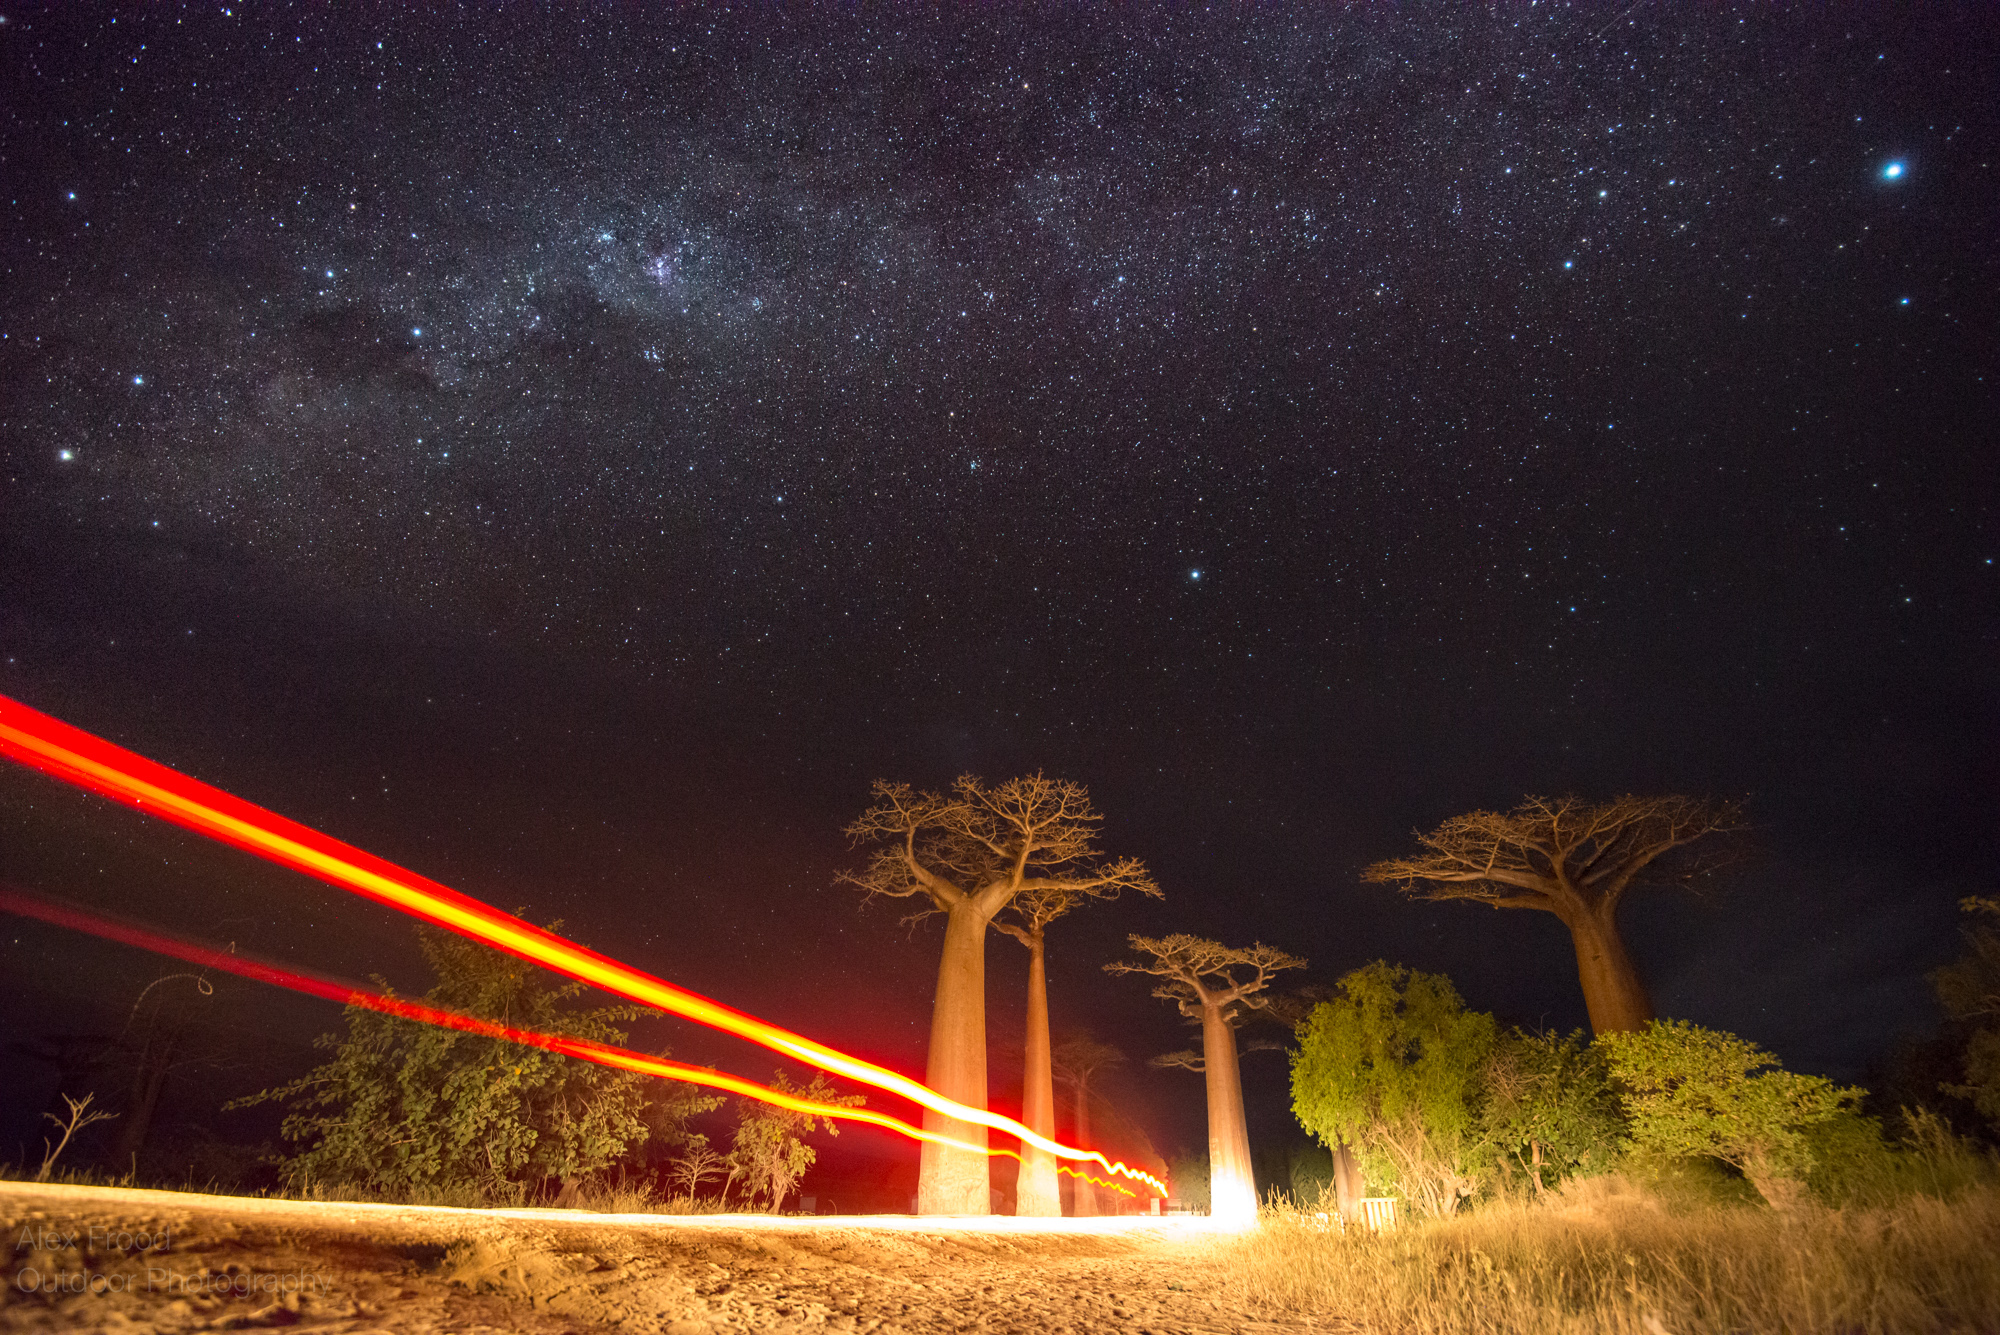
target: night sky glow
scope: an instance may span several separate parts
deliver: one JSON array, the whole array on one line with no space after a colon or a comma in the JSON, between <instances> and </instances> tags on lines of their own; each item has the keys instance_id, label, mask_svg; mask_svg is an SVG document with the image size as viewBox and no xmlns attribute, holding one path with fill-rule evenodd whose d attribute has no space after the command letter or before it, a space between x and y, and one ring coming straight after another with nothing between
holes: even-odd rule
<instances>
[{"instance_id":1,"label":"night sky glow","mask_svg":"<svg viewBox=\"0 0 2000 1335\"><path fill-rule=\"evenodd\" d=\"M1571 948L1558 923L1402 900L1356 875L1450 815L1539 793L1700 793L1746 800L1756 854L1717 896L1635 899L1623 921L1661 1011L1745 1034L1801 1068L1867 1083L1900 1038L1936 1023L1923 975L1958 950L1956 899L1987 892L2000 857L1994 411L1999 25L1988 11L1525 4L1488 9L765 11L488 7L440 12L0 6L0 693L625 962L894 1071L922 1072L939 934L837 884L870 783L1041 772L1087 784L1110 851L1145 858L1166 898L1086 908L1049 932L1054 1031L1088 1028L1133 1059L1104 1089L1161 1152L1204 1144L1199 1080L1143 1062L1189 1043L1172 1010L1100 969L1133 933L1192 932L1301 954L1319 983L1378 957L1441 973L1506 1024L1581 1025ZM420 994L425 980L407 925L369 903L10 766L0 774L0 879L101 912ZM22 1036L116 1032L154 962L122 946L16 921L0 937L0 997ZM257 1139L214 1105L305 1071L326 1005L223 978L238 994L207 1075L169 1083L167 1121ZM1017 1115L1024 953L1000 938L987 958L993 1111ZM632 1041L763 1084L775 1059L697 1026L660 1019ZM1244 1066L1254 1144L1287 1144L1283 1057L1251 1051ZM0 1157L29 1142L55 1070L29 1063L0 1082ZM908 1144L858 1130L817 1170L898 1187Z\"/></svg>"}]
</instances>

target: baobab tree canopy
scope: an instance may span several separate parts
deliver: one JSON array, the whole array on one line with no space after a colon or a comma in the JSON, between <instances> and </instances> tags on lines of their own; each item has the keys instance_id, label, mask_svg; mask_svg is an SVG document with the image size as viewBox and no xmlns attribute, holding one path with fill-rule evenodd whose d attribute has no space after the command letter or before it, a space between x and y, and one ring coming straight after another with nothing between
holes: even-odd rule
<instances>
[{"instance_id":1,"label":"baobab tree canopy","mask_svg":"<svg viewBox=\"0 0 2000 1335\"><path fill-rule=\"evenodd\" d=\"M1130 937L1131 946L1151 959L1136 963L1120 962L1104 966L1109 973L1145 973L1162 979L1153 989L1153 996L1177 1002L1182 1014L1198 1019L1211 1008L1233 1026L1253 1010L1265 1007L1269 999L1262 995L1273 973L1305 966L1305 961L1260 943L1248 948L1230 948L1218 942L1179 933L1164 938Z\"/></svg>"},{"instance_id":2,"label":"baobab tree canopy","mask_svg":"<svg viewBox=\"0 0 2000 1335\"><path fill-rule=\"evenodd\" d=\"M852 840L877 846L866 867L841 878L872 896L918 899L916 918L942 912L948 919L933 1011L926 1081L933 1090L970 1106L987 1104L984 992L984 945L987 926L1022 893L1055 903L1067 896L1112 895L1128 888L1155 895L1160 890L1137 858L1105 858L1095 842L1101 820L1082 785L1036 774L990 785L975 776L962 775L946 794L883 781L874 784L875 804L846 830ZM920 1213L986 1213L989 1208L988 1162L983 1154L926 1143L922 1152L918 1192ZM974 1144L985 1144L985 1129L927 1112L925 1127Z\"/></svg>"},{"instance_id":3,"label":"baobab tree canopy","mask_svg":"<svg viewBox=\"0 0 2000 1335\"><path fill-rule=\"evenodd\" d=\"M1261 944L1239 949L1182 933L1162 938L1130 936L1130 945L1146 959L1105 965L1107 972L1148 974L1158 979L1153 995L1176 1003L1183 1014L1200 1022L1204 1041L1199 1063L1206 1083L1210 1164L1210 1216L1240 1224L1254 1223L1257 1206L1234 1029L1248 1013L1269 1004L1262 994L1277 971L1304 967L1306 961Z\"/></svg>"},{"instance_id":4,"label":"baobab tree canopy","mask_svg":"<svg viewBox=\"0 0 2000 1335\"><path fill-rule=\"evenodd\" d=\"M990 902L989 918L1022 891L1110 895L1127 888L1158 895L1158 888L1140 860L1129 857L1105 861L1095 842L1101 820L1082 785L1034 775L990 785L972 775L959 776L949 793L941 794L879 780L873 787L876 803L846 830L853 841L881 843L866 869L843 877L869 894L928 899L928 911L947 912L964 898L981 897Z\"/></svg>"},{"instance_id":5,"label":"baobab tree canopy","mask_svg":"<svg viewBox=\"0 0 2000 1335\"><path fill-rule=\"evenodd\" d=\"M1555 914L1571 931L1593 1029L1600 1032L1637 1029L1652 1018L1652 1006L1616 927L1616 911L1626 891L1645 880L1691 883L1714 872L1726 856L1719 847L1704 857L1682 852L1697 840L1746 828L1740 804L1681 796L1623 797L1605 802L1528 797L1511 813L1477 811L1449 819L1432 832L1416 836L1424 851L1414 856L1380 861L1363 870L1364 882L1395 884L1412 897L1431 900L1466 899L1501 908L1537 909Z\"/></svg>"}]
</instances>

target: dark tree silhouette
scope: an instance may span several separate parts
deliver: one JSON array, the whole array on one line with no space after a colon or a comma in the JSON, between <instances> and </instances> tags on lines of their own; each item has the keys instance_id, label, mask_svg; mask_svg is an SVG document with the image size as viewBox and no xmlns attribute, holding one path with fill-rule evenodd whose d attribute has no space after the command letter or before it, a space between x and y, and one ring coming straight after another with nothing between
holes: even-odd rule
<instances>
[{"instance_id":1,"label":"dark tree silhouette","mask_svg":"<svg viewBox=\"0 0 2000 1335\"><path fill-rule=\"evenodd\" d=\"M841 878L872 896L913 897L925 902L916 917L945 913L947 922L933 1013L926 1082L933 1091L971 1107L987 1107L987 1079L984 998L984 947L987 925L1022 893L1110 894L1126 888L1159 893L1143 864L1134 858L1106 860L1094 842L1102 817L1092 808L1084 786L1034 775L989 785L974 776L961 776L947 795L879 781L873 786L876 803L846 830L853 841L879 844L866 868ZM921 1214L985 1214L990 1212L989 1159L980 1152L926 1142L921 1149L918 1208ZM987 1128L926 1109L924 1127L972 1144L985 1145Z\"/></svg>"},{"instance_id":2,"label":"dark tree silhouette","mask_svg":"<svg viewBox=\"0 0 2000 1335\"><path fill-rule=\"evenodd\" d=\"M147 1142L163 1090L172 1071L194 1059L187 1054L186 1032L205 999L213 996L213 985L202 974L174 973L156 978L138 995L117 1046L131 1057L132 1067L130 1091L110 1160L111 1166L135 1165ZM155 996L155 989L172 983L184 983L188 986Z\"/></svg>"},{"instance_id":3,"label":"dark tree silhouette","mask_svg":"<svg viewBox=\"0 0 2000 1335\"><path fill-rule=\"evenodd\" d=\"M1712 874L1725 860L1719 847L1704 857L1678 852L1703 837L1740 831L1746 827L1739 803L1679 796L1625 797L1602 803L1530 797L1511 813L1477 811L1449 819L1432 832L1416 836L1424 851L1414 856L1377 862L1362 872L1364 882L1396 884L1406 895L1427 900L1465 899L1501 908L1536 909L1554 914L1570 931L1593 1032L1599 1033L1641 1030L1654 1016L1649 996L1618 930L1615 915L1627 890L1647 879L1688 883Z\"/></svg>"},{"instance_id":4,"label":"dark tree silhouette","mask_svg":"<svg viewBox=\"0 0 2000 1335\"><path fill-rule=\"evenodd\" d=\"M1074 1109L1072 1134L1079 1147L1089 1147L1090 1131L1091 1080L1101 1071L1126 1062L1125 1054L1115 1047L1097 1041L1087 1033L1076 1033L1052 1049L1051 1059L1052 1071L1072 1092ZM1086 1177L1077 1176L1074 1182L1071 1211L1074 1217L1090 1217L1100 1213L1096 1188Z\"/></svg>"},{"instance_id":5,"label":"dark tree silhouette","mask_svg":"<svg viewBox=\"0 0 2000 1335\"><path fill-rule=\"evenodd\" d=\"M1184 1015L1200 1020L1204 1046L1199 1060L1206 1082L1210 1163L1210 1217L1238 1224L1255 1223L1257 1202L1243 1101L1235 1028L1249 1012L1269 1004L1261 994L1277 971L1304 967L1305 961L1261 944L1237 949L1183 933L1161 938L1129 937L1133 948L1150 959L1137 963L1120 962L1104 966L1111 973L1142 973L1162 979L1152 994L1176 1002ZM1190 1064L1195 1054L1189 1053L1175 1064Z\"/></svg>"}]
</instances>

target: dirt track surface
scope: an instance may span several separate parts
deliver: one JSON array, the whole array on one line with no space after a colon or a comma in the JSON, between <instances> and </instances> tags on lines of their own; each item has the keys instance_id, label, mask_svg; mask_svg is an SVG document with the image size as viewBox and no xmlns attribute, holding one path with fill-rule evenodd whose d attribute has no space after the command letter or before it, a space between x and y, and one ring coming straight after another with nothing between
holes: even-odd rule
<instances>
[{"instance_id":1,"label":"dirt track surface","mask_svg":"<svg viewBox=\"0 0 2000 1335\"><path fill-rule=\"evenodd\" d=\"M1305 1328L1267 1322L1227 1296L1212 1237L1181 1221L948 1221L891 1217L773 1219L756 1216L606 1216L567 1211L480 1211L259 1200L165 1192L0 1183L0 1213L10 1238L0 1332L170 1332L291 1327L319 1332L651 1332L673 1335L773 1332L1188 1332L1273 1335Z\"/></svg>"}]
</instances>

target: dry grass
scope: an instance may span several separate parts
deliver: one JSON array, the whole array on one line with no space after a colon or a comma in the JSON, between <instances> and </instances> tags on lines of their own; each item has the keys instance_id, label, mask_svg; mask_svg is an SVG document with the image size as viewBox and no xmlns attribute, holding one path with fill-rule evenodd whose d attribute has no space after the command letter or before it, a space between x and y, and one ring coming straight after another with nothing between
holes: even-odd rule
<instances>
[{"instance_id":1,"label":"dry grass","mask_svg":"<svg viewBox=\"0 0 2000 1335\"><path fill-rule=\"evenodd\" d=\"M2000 1191L1987 1185L1947 1201L1922 1195L1877 1208L1809 1209L1782 1217L1758 1207L1713 1207L1675 1213L1659 1197L1622 1181L1597 1179L1546 1205L1501 1203L1452 1219L1376 1237L1329 1234L1309 1213L1275 1209L1257 1231L1229 1244L1230 1269L1248 1302L1312 1318L1353 1320L1371 1331L1524 1335L1721 1335L1738 1332L2000 1332Z\"/></svg>"}]
</instances>

